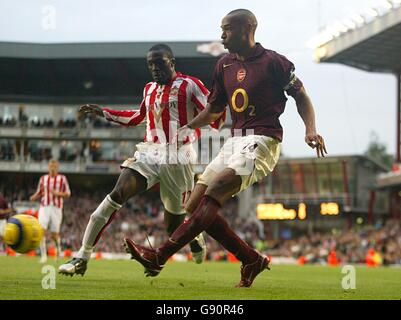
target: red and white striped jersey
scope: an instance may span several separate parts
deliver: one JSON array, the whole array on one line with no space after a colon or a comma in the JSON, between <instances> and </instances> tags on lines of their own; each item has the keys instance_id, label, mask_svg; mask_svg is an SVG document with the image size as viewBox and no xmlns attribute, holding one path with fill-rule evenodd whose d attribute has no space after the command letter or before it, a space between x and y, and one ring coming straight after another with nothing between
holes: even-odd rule
<instances>
[{"instance_id":1,"label":"red and white striped jersey","mask_svg":"<svg viewBox=\"0 0 401 320\"><path fill-rule=\"evenodd\" d=\"M106 119L126 126L134 126L140 124L146 117L146 132L145 141L163 143L171 143L177 129L185 125L190 121L201 111L206 107L209 91L199 79L177 72L177 75L167 85L160 85L155 82L151 82L146 85L143 92L143 99L139 110L116 110L107 108L103 108L104 115ZM197 130L198 137L201 130ZM217 122L214 127L218 126Z\"/></svg>"},{"instance_id":2,"label":"red and white striped jersey","mask_svg":"<svg viewBox=\"0 0 401 320\"><path fill-rule=\"evenodd\" d=\"M71 193L70 190L67 178L64 175L58 174L56 176L52 177L48 174L41 176L38 184L37 191L38 192L40 191L42 196L41 199L41 206L47 206L52 205L62 209L63 207L64 200L62 197L52 194L52 190L59 192L66 192L69 194Z\"/></svg>"}]
</instances>

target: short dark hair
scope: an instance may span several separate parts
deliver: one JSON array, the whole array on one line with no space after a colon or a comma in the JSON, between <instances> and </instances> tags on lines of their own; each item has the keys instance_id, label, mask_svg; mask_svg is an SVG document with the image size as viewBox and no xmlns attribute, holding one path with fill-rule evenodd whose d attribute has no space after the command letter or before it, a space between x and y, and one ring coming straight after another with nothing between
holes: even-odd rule
<instances>
[{"instance_id":1,"label":"short dark hair","mask_svg":"<svg viewBox=\"0 0 401 320\"><path fill-rule=\"evenodd\" d=\"M237 9L228 13L227 15L233 15L238 16L241 20L242 22L246 22L245 21L249 23L256 29L258 23L257 22L256 16L249 10L247 9Z\"/></svg>"},{"instance_id":2,"label":"short dark hair","mask_svg":"<svg viewBox=\"0 0 401 320\"><path fill-rule=\"evenodd\" d=\"M167 54L169 58L174 58L174 55L172 50L168 45L164 44L157 44L153 46L149 49L149 53L151 51L163 51Z\"/></svg>"}]
</instances>

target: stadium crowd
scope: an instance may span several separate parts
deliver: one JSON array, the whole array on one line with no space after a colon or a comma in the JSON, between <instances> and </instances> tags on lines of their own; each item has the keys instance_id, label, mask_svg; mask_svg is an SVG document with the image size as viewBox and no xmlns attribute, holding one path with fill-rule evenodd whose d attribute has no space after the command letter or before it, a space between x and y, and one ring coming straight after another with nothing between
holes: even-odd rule
<instances>
[{"instance_id":1,"label":"stadium crowd","mask_svg":"<svg viewBox=\"0 0 401 320\"><path fill-rule=\"evenodd\" d=\"M88 116L84 118L80 119L76 118L61 118L57 121L55 121L51 118L40 118L34 114L29 116L24 113L20 113L18 118L12 115L8 116L0 116L0 127L18 127L41 128L56 128L60 129L71 128L69 129L78 128L84 128L90 126L94 128L112 128L116 126L111 123L110 122L100 118L95 118Z\"/></svg>"},{"instance_id":2,"label":"stadium crowd","mask_svg":"<svg viewBox=\"0 0 401 320\"><path fill-rule=\"evenodd\" d=\"M267 227L255 218L241 218L238 213L238 201L234 198L223 207L221 212L229 221L241 238L250 243L260 251L271 256L292 258L302 263L326 263L333 258L338 263L365 263L367 255L373 250L378 254L383 265L396 264L401 265L401 222L388 220L383 226L368 226L331 233L318 232L291 239L273 239ZM167 239L163 219L163 207L158 197L158 189L149 193L132 198L118 213L115 219L107 228L97 246L95 251L108 252L123 252L121 246L123 238L127 236L139 243L148 244L147 236L153 247L157 246ZM83 234L90 215L107 193L103 191L75 191L73 196L65 202L64 215L61 232L62 238L62 245L64 249L76 250L80 247ZM26 200L34 189L24 190L6 188L3 183L0 188L8 202ZM221 246L210 237L206 237L208 244L208 260L225 260L229 258ZM181 253L190 254L188 245L182 249Z\"/></svg>"},{"instance_id":3,"label":"stadium crowd","mask_svg":"<svg viewBox=\"0 0 401 320\"><path fill-rule=\"evenodd\" d=\"M401 264L401 222L389 220L384 226L377 228L372 226L361 228L341 231L335 234L315 233L303 236L299 238L288 240L271 241L268 246L268 254L275 256L293 257L304 263L326 263L331 259L335 259L334 264L341 263L365 263L368 256L374 251L380 258L380 264L386 265L395 264Z\"/></svg>"}]
</instances>

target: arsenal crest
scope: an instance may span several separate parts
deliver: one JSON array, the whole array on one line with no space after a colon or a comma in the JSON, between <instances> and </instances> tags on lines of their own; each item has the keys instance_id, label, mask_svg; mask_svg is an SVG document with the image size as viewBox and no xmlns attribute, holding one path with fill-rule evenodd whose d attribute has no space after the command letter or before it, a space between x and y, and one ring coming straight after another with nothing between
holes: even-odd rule
<instances>
[{"instance_id":1,"label":"arsenal crest","mask_svg":"<svg viewBox=\"0 0 401 320\"><path fill-rule=\"evenodd\" d=\"M246 75L246 70L244 69L240 69L237 73L237 80L238 82L242 82L245 79Z\"/></svg>"}]
</instances>

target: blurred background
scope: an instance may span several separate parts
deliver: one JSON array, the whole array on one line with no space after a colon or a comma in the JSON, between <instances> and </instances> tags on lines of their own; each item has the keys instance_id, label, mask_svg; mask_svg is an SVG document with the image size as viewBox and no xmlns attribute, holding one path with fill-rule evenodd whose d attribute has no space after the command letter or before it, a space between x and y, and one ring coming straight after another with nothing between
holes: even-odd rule
<instances>
[{"instance_id":1,"label":"blurred background","mask_svg":"<svg viewBox=\"0 0 401 320\"><path fill-rule=\"evenodd\" d=\"M225 205L223 212L240 236L277 260L292 263L342 263L401 264L401 202L400 139L401 1L325 0L243 1L154 1L150 3L124 0L114 1L0 1L0 193L20 213L36 206L27 201L41 175L46 172L48 159L55 158L60 161L60 172L67 174L73 195L65 204L62 232L63 247L72 251L78 249L89 216L114 185L119 173L119 164L134 153L134 145L143 140L145 126L125 128L92 117L78 118L77 111L80 104L93 103L119 109L139 108L144 85L150 80L145 59L147 51L154 43L169 43L177 58L177 70L198 77L209 87L214 65L224 51L219 43L221 18L231 10L244 7L254 12L259 22L256 38L263 46L285 55L295 64L298 77L302 80L315 106L318 130L325 138L329 156L320 160L304 142L304 127L291 98L281 119L284 130L283 155L274 173L262 182L245 191ZM156 245L165 239L162 209L157 187L148 194L131 199L104 235L97 248L98 252L120 252L121 239L128 235L141 243L148 233ZM209 259L219 260L231 259L215 242L209 239ZM200 152L209 147L209 140L203 139L198 146ZM201 173L205 165L198 165L195 172ZM0 244L0 251L5 252L5 246Z\"/></svg>"}]
</instances>

